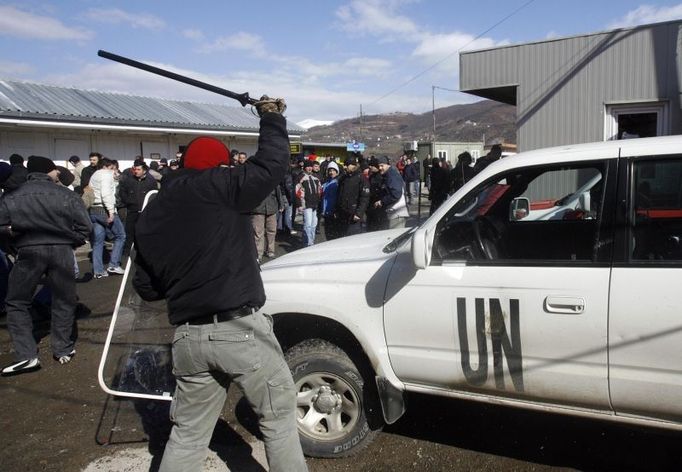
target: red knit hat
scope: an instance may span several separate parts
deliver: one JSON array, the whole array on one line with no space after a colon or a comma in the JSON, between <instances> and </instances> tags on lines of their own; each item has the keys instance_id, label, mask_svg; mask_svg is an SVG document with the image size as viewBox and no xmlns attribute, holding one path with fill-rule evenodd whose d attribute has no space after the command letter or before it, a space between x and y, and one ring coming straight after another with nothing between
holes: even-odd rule
<instances>
[{"instance_id":1,"label":"red knit hat","mask_svg":"<svg viewBox=\"0 0 682 472\"><path fill-rule=\"evenodd\" d=\"M220 141L211 137L200 137L193 140L189 143L183 156L183 164L184 168L188 168L202 170L230 164L230 150Z\"/></svg>"}]
</instances>

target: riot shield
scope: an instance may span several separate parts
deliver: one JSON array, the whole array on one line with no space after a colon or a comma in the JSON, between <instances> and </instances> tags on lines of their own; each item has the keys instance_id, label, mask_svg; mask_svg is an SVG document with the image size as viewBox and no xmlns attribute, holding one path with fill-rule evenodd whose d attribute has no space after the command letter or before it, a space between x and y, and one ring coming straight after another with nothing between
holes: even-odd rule
<instances>
[{"instance_id":1,"label":"riot shield","mask_svg":"<svg viewBox=\"0 0 682 472\"><path fill-rule=\"evenodd\" d=\"M99 366L98 377L101 388L111 395L146 399L171 400L175 387L175 381L172 371L171 345L174 327L169 324L166 301L147 302L141 299L132 286L135 270L135 248L133 244L122 281ZM145 206L157 192L153 191L148 193L145 199Z\"/></svg>"}]
</instances>

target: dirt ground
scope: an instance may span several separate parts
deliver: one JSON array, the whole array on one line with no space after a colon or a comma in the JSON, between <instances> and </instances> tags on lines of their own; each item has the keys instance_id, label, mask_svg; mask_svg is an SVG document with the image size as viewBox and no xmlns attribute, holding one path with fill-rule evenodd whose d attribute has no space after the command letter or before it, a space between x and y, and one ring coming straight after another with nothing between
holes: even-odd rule
<instances>
[{"instance_id":1,"label":"dirt ground","mask_svg":"<svg viewBox=\"0 0 682 472\"><path fill-rule=\"evenodd\" d=\"M120 275L106 278L78 284L79 299L91 310L90 315L78 321L77 353L72 363L61 365L52 359L49 335L44 336L39 344L42 369L36 372L0 379L0 398L3 406L0 410L0 471L78 471L113 470L129 471L156 470L171 425L168 420L168 402L136 401L109 396L100 388L97 378L98 368L121 279ZM263 470L265 460L261 445L253 434L257 431L255 417L241 401L236 389L231 389L229 400L217 428L205 470ZM11 345L4 316L0 321L0 366L12 362ZM89 271L89 263L81 261L81 268Z\"/></svg>"},{"instance_id":2,"label":"dirt ground","mask_svg":"<svg viewBox=\"0 0 682 472\"><path fill-rule=\"evenodd\" d=\"M0 379L0 471L116 471L137 472L157 469L171 425L168 419L168 402L136 401L107 395L99 386L97 378L98 368L121 281L121 276L112 276L103 279L91 280L77 284L79 300L92 312L78 321L77 353L72 363L61 365L52 359L49 335L46 331L39 345L40 371ZM257 422L236 389L232 388L210 446L211 451L204 470L263 471L265 462L262 445L257 438ZM0 318L0 367L13 361L5 316ZM277 256L301 247L301 222L297 221L298 235L277 239ZM81 274L92 272L86 250L81 249L79 259ZM317 239L324 240L323 230Z\"/></svg>"},{"instance_id":3,"label":"dirt ground","mask_svg":"<svg viewBox=\"0 0 682 472\"><path fill-rule=\"evenodd\" d=\"M310 471L470 471L639 470L643 471L682 470L682 454L679 448L679 433L629 427L556 415L550 415L426 396L410 395L408 412L396 424L386 427L373 443L356 457L337 460L307 459ZM76 356L70 364L60 365L52 359L47 335L40 343L41 371L0 379L0 472L28 471L143 472L157 470L169 431L168 402L134 401L109 396L98 385L97 372L121 278L113 277L78 284L79 297L92 313L80 321ZM265 467L263 448L257 437L256 419L233 387L215 431L204 471L264 471ZM12 362L11 345L4 318L0 318L0 366ZM296 249L295 241L283 241L278 246L278 255ZM80 270L89 272L90 264L83 259Z\"/></svg>"},{"instance_id":4,"label":"dirt ground","mask_svg":"<svg viewBox=\"0 0 682 472\"><path fill-rule=\"evenodd\" d=\"M0 428L3 446L0 452L1 468L8 471L31 470L80 470L90 461L103 455L103 443L142 442L146 437L139 421L125 421L126 416L134 420L134 410L128 402L117 401L109 397L100 388L97 381L97 369L113 308L120 277L105 278L77 285L80 299L92 311L89 317L79 320L79 336L76 356L70 364L60 365L52 359L48 336L44 337L39 345L42 368L38 372L0 379L0 394L4 408L0 409ZM6 319L0 321L0 364L5 365L12 361L10 351L11 345L6 327Z\"/></svg>"}]
</instances>

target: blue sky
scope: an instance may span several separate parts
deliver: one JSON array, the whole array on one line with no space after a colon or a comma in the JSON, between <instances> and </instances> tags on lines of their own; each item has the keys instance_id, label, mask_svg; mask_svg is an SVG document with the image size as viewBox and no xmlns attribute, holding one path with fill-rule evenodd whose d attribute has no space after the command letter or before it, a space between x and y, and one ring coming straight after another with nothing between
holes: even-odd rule
<instances>
[{"instance_id":1,"label":"blue sky","mask_svg":"<svg viewBox=\"0 0 682 472\"><path fill-rule=\"evenodd\" d=\"M14 2L0 1L0 79L13 79L167 98L238 105L237 102L97 57L98 48L172 70L238 92L248 91L251 96L283 96L289 104L288 117L296 123L306 119L333 120L358 116L361 105L365 114L396 112L422 113L431 109L432 85L452 89L458 88L458 49L473 49L533 41L682 18L682 3L673 1L589 0L558 1L554 0L461 1L457 0L397 0L201 1L164 1L26 0ZM463 93L436 90L436 107L476 100ZM516 14L497 24L520 7Z\"/></svg>"}]
</instances>

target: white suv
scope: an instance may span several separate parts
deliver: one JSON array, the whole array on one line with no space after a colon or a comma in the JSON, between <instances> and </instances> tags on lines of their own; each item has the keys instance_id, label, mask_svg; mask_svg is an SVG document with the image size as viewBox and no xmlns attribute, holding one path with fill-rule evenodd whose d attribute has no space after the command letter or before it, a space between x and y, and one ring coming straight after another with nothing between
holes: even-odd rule
<instances>
[{"instance_id":1,"label":"white suv","mask_svg":"<svg viewBox=\"0 0 682 472\"><path fill-rule=\"evenodd\" d=\"M404 392L413 391L682 430L682 137L677 136L568 146L517 154L489 166L444 203L430 218L417 228L369 233L324 243L283 256L262 267L268 302L263 311L272 315L298 389L299 428L306 454L331 458L351 454L368 443L383 424L395 422L406 409Z\"/></svg>"}]
</instances>

